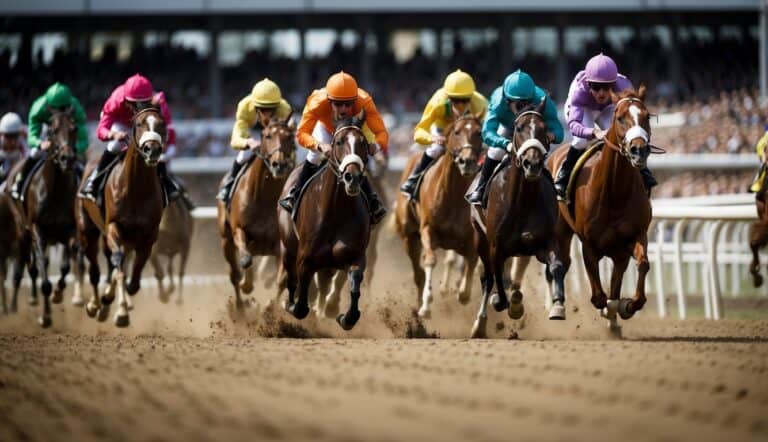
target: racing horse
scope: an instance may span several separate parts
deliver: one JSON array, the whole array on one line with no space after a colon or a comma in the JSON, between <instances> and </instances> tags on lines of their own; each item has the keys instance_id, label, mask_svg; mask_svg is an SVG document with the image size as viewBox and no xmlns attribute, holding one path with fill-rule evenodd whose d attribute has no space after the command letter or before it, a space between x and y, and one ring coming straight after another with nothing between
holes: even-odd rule
<instances>
[{"instance_id":1,"label":"racing horse","mask_svg":"<svg viewBox=\"0 0 768 442\"><path fill-rule=\"evenodd\" d=\"M230 279L235 291L237 307L242 306L241 291L248 295L253 289L254 271L252 263L254 255L277 256L279 252L279 243L277 214L274 210L288 175L295 165L296 148L294 138L295 126L290 115L283 120L273 119L262 131L262 144L255 152L255 159L243 173L232 192L230 206L220 200L218 204L218 226L224 255L230 267Z\"/></svg>"},{"instance_id":2,"label":"racing horse","mask_svg":"<svg viewBox=\"0 0 768 442\"><path fill-rule=\"evenodd\" d=\"M564 319L564 279L565 273L555 237L558 214L557 200L551 178L545 168L545 159L549 149L547 126L542 114L547 100L543 99L536 107L521 112L514 121L513 150L504 161L490 183L487 192L487 208L472 206L471 211L475 245L483 265L481 278L482 297L479 310L471 334L473 338L486 337L487 307L489 300L496 311L508 310L509 318L518 319L524 315L523 296L518 286L514 285L511 299L507 298L504 285L505 263L509 257L525 257L534 256L547 267L548 279L554 278L553 306L550 312L550 319ZM529 259L523 259L522 269ZM495 284L497 293L491 294Z\"/></svg>"},{"instance_id":3,"label":"racing horse","mask_svg":"<svg viewBox=\"0 0 768 442\"><path fill-rule=\"evenodd\" d=\"M329 157L325 165L305 187L301 203L295 210L295 216L278 207L278 221L280 236L280 254L284 271L280 286L288 288L288 301L285 309L299 319L305 318L309 312L308 291L314 273L330 270L347 270L351 288L351 301L347 312L339 315L336 320L344 330L352 330L361 315L358 306L361 285L366 267L366 250L370 239L371 227L367 204L360 192L360 185L373 144L369 144L361 129L365 120L363 110L357 116L340 122L333 135ZM282 193L286 195L301 170L297 167L286 182Z\"/></svg>"},{"instance_id":4,"label":"racing horse","mask_svg":"<svg viewBox=\"0 0 768 442\"><path fill-rule=\"evenodd\" d=\"M174 282L174 276L178 277L178 296L176 300L177 305L182 305L183 281L194 229L194 220L188 206L182 200L178 199L168 204L163 213L159 228L158 237L151 254L150 261L154 269L158 285L159 298L163 303L167 303L176 286ZM167 268L169 285L166 287L163 282L165 276L160 258L164 256L167 260ZM174 275L174 257L179 256L178 274Z\"/></svg>"},{"instance_id":5,"label":"racing horse","mask_svg":"<svg viewBox=\"0 0 768 442\"><path fill-rule=\"evenodd\" d=\"M416 200L410 202L404 194L398 194L395 212L395 227L403 241L413 269L415 283L418 289L420 306L418 313L421 317L431 317L430 305L432 301L432 276L436 261L435 250L439 248L454 250L465 258L464 271L457 296L460 303L465 304L470 300L471 280L478 257L473 241L469 205L465 203L464 197L478 169L478 163L483 147L481 135L482 123L477 115L466 113L462 115L456 114L454 122L446 128L446 152L435 165L425 172ZM408 178L421 154L413 154L402 175L401 183ZM447 290L451 266L446 262L446 271L443 280L443 291ZM424 254L422 267L422 249Z\"/></svg>"},{"instance_id":6,"label":"racing horse","mask_svg":"<svg viewBox=\"0 0 768 442\"><path fill-rule=\"evenodd\" d=\"M31 241L31 258L28 264L33 287L35 286L37 274L41 272L41 290L43 297L43 311L37 322L45 329L52 324L50 303L61 303L66 285L65 279L70 270L70 261L76 246L76 226L74 212L75 199L78 183L75 148L76 142L76 125L71 111L52 112L47 128L46 139L51 143L44 161L30 178L22 199L16 203L22 224L29 233ZM48 277L48 246L62 244L63 250L60 265L60 275L55 291Z\"/></svg>"},{"instance_id":7,"label":"racing horse","mask_svg":"<svg viewBox=\"0 0 768 442\"><path fill-rule=\"evenodd\" d=\"M756 194L755 201L758 220L754 221L750 226L749 233L749 242L753 257L750 267L750 272L752 276L754 288L762 286L764 280L760 272L760 267L759 250L768 244L768 204L766 204L766 187L763 182L763 189Z\"/></svg>"},{"instance_id":8,"label":"racing horse","mask_svg":"<svg viewBox=\"0 0 768 442\"><path fill-rule=\"evenodd\" d=\"M645 166L651 152L650 139L650 114L644 103L646 88L642 84L637 91L630 90L611 94L615 107L612 123L605 136L601 152L588 159L577 176L572 178L571 203L559 202L560 215L557 231L557 236L566 271L570 265L569 250L573 233L577 234L581 241L583 258L591 288L591 303L609 319L612 330L617 331L616 312L623 319L629 319L646 304L645 278L649 268L647 253L647 233L652 214L649 196L643 185L639 169ZM634 297L619 299L623 278L631 256L637 261L638 278ZM598 261L607 255L614 263L610 287L610 300L606 295L601 284ZM565 157L566 149L561 149L548 160L550 170L557 170Z\"/></svg>"},{"instance_id":9,"label":"racing horse","mask_svg":"<svg viewBox=\"0 0 768 442\"><path fill-rule=\"evenodd\" d=\"M137 112L132 119L131 136L122 162L114 166L104 183L103 204L103 215L100 207L90 199L78 198L85 213L81 213L78 225L81 246L90 263L89 274L94 293L86 307L87 314L92 317L97 316L101 322L107 319L112 301L117 297L119 305L114 318L117 327L129 326L130 299L125 294L133 295L139 291L141 272L149 257L157 237L163 209L163 195L156 167L164 148L167 138L167 129L159 109L151 107ZM101 297L98 293L98 284L100 273L98 266L99 237L104 236L105 254L110 267L108 288ZM126 255L134 251L130 281L126 285L124 266ZM91 164L89 170L96 165Z\"/></svg>"},{"instance_id":10,"label":"racing horse","mask_svg":"<svg viewBox=\"0 0 768 442\"><path fill-rule=\"evenodd\" d=\"M15 313L17 309L18 294L24 270L29 258L29 233L22 227L18 213L13 206L13 200L7 192L1 192L0 197L0 282L0 295L3 313ZM11 260L15 261L13 276L13 290L10 307L7 303L7 293L5 285L6 273Z\"/></svg>"}]
</instances>

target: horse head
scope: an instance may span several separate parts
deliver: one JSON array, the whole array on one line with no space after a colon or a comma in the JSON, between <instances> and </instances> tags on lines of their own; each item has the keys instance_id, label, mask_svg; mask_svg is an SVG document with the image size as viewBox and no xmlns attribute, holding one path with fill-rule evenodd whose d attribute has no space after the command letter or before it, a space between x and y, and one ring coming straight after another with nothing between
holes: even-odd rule
<instances>
[{"instance_id":1,"label":"horse head","mask_svg":"<svg viewBox=\"0 0 768 442\"><path fill-rule=\"evenodd\" d=\"M369 144L362 130L365 119L365 113L362 109L359 114L351 118L343 120L338 126L333 136L332 147L332 165L337 171L337 175L344 184L347 195L352 196L358 195L360 191L360 185L368 160L368 156L372 154L373 144Z\"/></svg>"},{"instance_id":2,"label":"horse head","mask_svg":"<svg viewBox=\"0 0 768 442\"><path fill-rule=\"evenodd\" d=\"M256 154L262 159L274 178L283 178L292 170L295 163L296 151L294 138L295 124L290 115L286 119L280 120L275 118L271 119L269 123L262 131L262 143Z\"/></svg>"},{"instance_id":3,"label":"horse head","mask_svg":"<svg viewBox=\"0 0 768 442\"><path fill-rule=\"evenodd\" d=\"M547 135L547 126L543 116L543 112L546 104L546 98L543 98L538 105L522 112L516 117L514 124L514 135L513 140L515 148L516 163L523 171L525 180L534 180L540 178L545 163L545 159L549 149L549 141Z\"/></svg>"},{"instance_id":4,"label":"horse head","mask_svg":"<svg viewBox=\"0 0 768 442\"><path fill-rule=\"evenodd\" d=\"M133 146L143 158L145 162L148 166L156 166L163 151L167 138L167 130L165 122L162 117L159 109L155 107L148 107L136 113L133 118L132 139Z\"/></svg>"},{"instance_id":5,"label":"horse head","mask_svg":"<svg viewBox=\"0 0 768 442\"><path fill-rule=\"evenodd\" d=\"M628 158L631 164L638 169L646 166L648 157L651 153L650 138L651 134L650 123L650 114L643 102L647 88L642 84L637 92L630 90L616 94L612 92L612 99L615 104L614 116L609 133L606 138L616 144L620 153Z\"/></svg>"},{"instance_id":6,"label":"horse head","mask_svg":"<svg viewBox=\"0 0 768 442\"><path fill-rule=\"evenodd\" d=\"M446 136L446 149L451 153L454 162L457 166L462 176L474 176L479 168L478 162L482 151L483 144L481 134L482 125L480 115L476 115L466 111L463 115L456 115L454 123L450 126Z\"/></svg>"},{"instance_id":7,"label":"horse head","mask_svg":"<svg viewBox=\"0 0 768 442\"><path fill-rule=\"evenodd\" d=\"M71 108L69 110L52 112L49 122L48 139L51 143L52 161L64 172L71 171L76 161L76 155L75 150L77 139L77 128Z\"/></svg>"}]
</instances>

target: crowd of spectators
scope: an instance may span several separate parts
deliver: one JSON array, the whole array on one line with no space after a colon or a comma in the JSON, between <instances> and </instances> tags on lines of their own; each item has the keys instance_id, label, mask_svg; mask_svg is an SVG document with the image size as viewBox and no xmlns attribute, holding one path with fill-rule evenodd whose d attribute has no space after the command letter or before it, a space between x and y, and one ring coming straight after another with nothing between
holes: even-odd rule
<instances>
[{"instance_id":1,"label":"crowd of spectators","mask_svg":"<svg viewBox=\"0 0 768 442\"><path fill-rule=\"evenodd\" d=\"M740 38L698 39L692 35L681 41L677 55L664 48L657 36L638 34L617 47L604 40L588 41L580 54L569 54L564 61L534 52L514 57L511 64L529 71L541 86L556 94L555 63L566 63L570 75L579 70L589 56L601 51L614 56L622 72L628 74L637 86L641 81L649 86L649 105L653 113L682 115L684 125L654 129L654 143L676 153L746 153L752 151L768 120L768 103L759 101L754 87L757 80L757 40L746 33ZM9 51L0 53L0 101L6 109L25 114L31 102L56 80L68 84L83 104L89 120L95 120L111 90L135 72L143 72L167 95L174 117L178 122L210 117L211 99L208 92L209 72L208 59L192 49L166 44L135 48L127 59L120 60L116 46L106 46L100 60L76 51L56 51L50 63L43 63L41 54L36 54L31 63L11 65ZM378 106L389 122L397 122L391 131L393 151L405 152L411 145L411 121L404 121L402 115L418 113L445 75L444 70L459 67L473 74L480 91L489 94L501 81L498 63L498 41L465 49L456 38L449 58L440 63L418 48L410 59L399 62L391 50L383 48L372 55L372 66L365 66L373 81L363 86L374 94ZM268 76L279 82L287 98L299 110L308 91L298 90L297 60L263 50L250 50L236 66L222 67L222 114L216 117L232 119L239 98L247 94L255 80ZM686 173L661 175L658 196L670 196L743 191L750 178L743 174ZM361 71L361 45L346 46L336 43L327 55L306 60L310 87L320 87L329 74L342 68L354 73ZM179 152L186 156L219 156L231 154L228 144L229 130L180 134L184 144ZM679 57L682 80L675 85L670 80L669 61L672 57ZM553 96L560 104L565 97Z\"/></svg>"}]
</instances>

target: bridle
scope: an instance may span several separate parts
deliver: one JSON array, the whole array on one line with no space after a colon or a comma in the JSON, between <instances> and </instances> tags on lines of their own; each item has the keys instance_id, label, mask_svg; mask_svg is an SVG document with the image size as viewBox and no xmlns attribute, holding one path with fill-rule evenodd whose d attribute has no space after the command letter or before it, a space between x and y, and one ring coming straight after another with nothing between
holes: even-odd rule
<instances>
[{"instance_id":1,"label":"bridle","mask_svg":"<svg viewBox=\"0 0 768 442\"><path fill-rule=\"evenodd\" d=\"M640 124L636 124L626 131L624 136L617 144L610 141L607 137L603 140L605 145L616 151L621 155L629 159L631 158L630 145L631 141L637 138L643 139L644 143L639 149L649 149L649 154L662 154L667 152L663 149L650 144L650 135ZM630 104L635 103L640 104L643 109L647 111L643 101L639 98L633 97L624 97L617 101L614 109L618 109L621 104L625 102ZM616 125L617 115L615 110L612 125Z\"/></svg>"},{"instance_id":2,"label":"bridle","mask_svg":"<svg viewBox=\"0 0 768 442\"><path fill-rule=\"evenodd\" d=\"M50 134L53 125L49 124L49 133L46 138L47 140L51 141L50 158L53 163L63 169L70 166L70 160L75 159L73 154L71 159L63 159L60 154L63 146L59 141L58 137L52 138ZM63 128L57 127L56 130L57 132L62 129L67 131L68 145L70 140L76 143L76 139L72 140L69 139L76 130L76 125L70 111L58 112L52 115L65 117L70 121L65 122L71 125ZM74 143L71 144L74 150Z\"/></svg>"},{"instance_id":3,"label":"bridle","mask_svg":"<svg viewBox=\"0 0 768 442\"><path fill-rule=\"evenodd\" d=\"M519 168L522 155L528 150L532 148L539 150L546 159L549 149L549 142L546 146L537 138L533 137L526 140L521 144L517 145L516 139L518 123L521 118L530 115L535 117L542 121L545 121L543 115L539 112L535 110L527 110L517 115L513 123L512 152L515 157L515 163Z\"/></svg>"},{"instance_id":4,"label":"bridle","mask_svg":"<svg viewBox=\"0 0 768 442\"><path fill-rule=\"evenodd\" d=\"M448 131L448 134L446 138L446 146L449 146L449 138L451 138L457 126L463 121L470 121L479 122L479 119L473 114L467 112L460 116L453 122ZM451 155L454 162L458 163L461 154L467 150L474 151L476 147L470 141L458 146L458 149L447 149ZM482 141L477 148L478 151L482 149Z\"/></svg>"},{"instance_id":5,"label":"bridle","mask_svg":"<svg viewBox=\"0 0 768 442\"><path fill-rule=\"evenodd\" d=\"M269 162L269 158L276 153L284 149L283 143L279 143L277 146L268 151L264 152L261 148L254 150L255 155L264 162L265 166L271 170ZM262 146L264 138L263 133L268 129L275 126L284 128L290 132L293 132L287 121L271 120L268 126L267 126L262 129ZM288 151L284 151L286 157L295 163L295 156L296 154L295 149Z\"/></svg>"},{"instance_id":6,"label":"bridle","mask_svg":"<svg viewBox=\"0 0 768 442\"><path fill-rule=\"evenodd\" d=\"M337 128L334 132L331 145L332 147L328 160L331 169L338 179L341 180L343 172L349 164L357 164L362 172L365 168L365 163L362 158L353 151L350 153L344 156L340 162L336 156L336 139L341 132L347 130L352 130L359 132L366 145L366 150L369 146L361 127L353 125L347 125Z\"/></svg>"},{"instance_id":7,"label":"bridle","mask_svg":"<svg viewBox=\"0 0 768 442\"><path fill-rule=\"evenodd\" d=\"M136 137L137 125L136 123L139 117L147 113L155 114L162 121L163 121L159 110L153 107L148 108L145 108L135 113L132 118L132 132L131 136L135 143L135 147L148 164L151 160L152 149L147 146L149 141L154 141L158 143L162 146L164 142L163 136L153 130L148 130L144 132L138 141Z\"/></svg>"}]
</instances>

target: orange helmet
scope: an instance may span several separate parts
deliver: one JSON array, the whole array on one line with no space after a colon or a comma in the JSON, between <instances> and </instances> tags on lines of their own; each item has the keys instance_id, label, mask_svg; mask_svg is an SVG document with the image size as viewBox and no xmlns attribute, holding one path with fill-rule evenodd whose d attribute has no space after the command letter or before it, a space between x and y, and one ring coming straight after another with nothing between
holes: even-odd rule
<instances>
[{"instance_id":1,"label":"orange helmet","mask_svg":"<svg viewBox=\"0 0 768 442\"><path fill-rule=\"evenodd\" d=\"M357 98L358 92L358 86L356 80L350 75L341 70L340 72L333 75L328 79L326 86L327 95L330 100L343 101L353 100Z\"/></svg>"}]
</instances>

